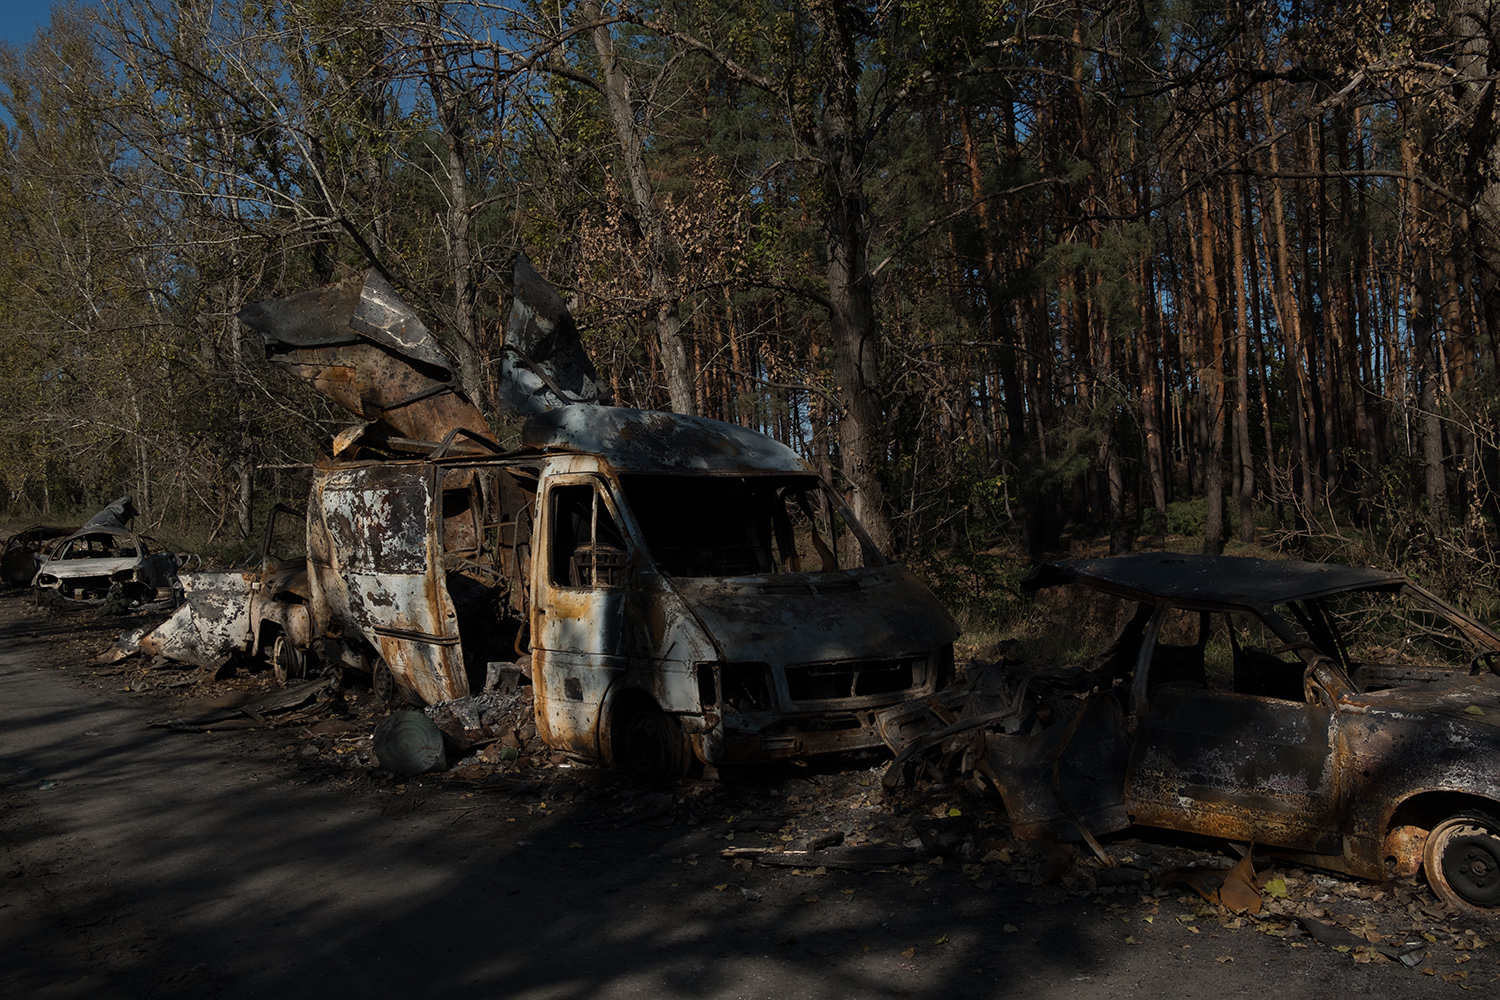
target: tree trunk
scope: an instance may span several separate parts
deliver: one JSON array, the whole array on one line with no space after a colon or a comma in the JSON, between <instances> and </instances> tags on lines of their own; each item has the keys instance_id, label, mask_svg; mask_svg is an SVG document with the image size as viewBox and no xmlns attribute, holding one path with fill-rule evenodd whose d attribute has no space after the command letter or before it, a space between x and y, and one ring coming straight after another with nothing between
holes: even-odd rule
<instances>
[{"instance_id":1,"label":"tree trunk","mask_svg":"<svg viewBox=\"0 0 1500 1000\"><path fill-rule=\"evenodd\" d=\"M469 157L467 116L454 90L446 57L442 50L433 25L423 20L421 26L423 58L428 87L442 133L444 148L442 160L445 177L447 209L443 232L449 274L453 283L454 300L451 321L455 339L451 342L456 354L465 391L476 403L485 399L481 359L482 353L475 316L474 276L475 260L470 238L471 204L467 167Z\"/></svg>"},{"instance_id":2,"label":"tree trunk","mask_svg":"<svg viewBox=\"0 0 1500 1000\"><path fill-rule=\"evenodd\" d=\"M1244 245L1244 230L1248 222L1242 201L1242 181L1233 177L1230 181L1231 192L1232 260L1230 274L1235 286L1236 324L1234 335L1234 396L1233 433L1235 473L1234 478L1238 509L1240 541L1248 544L1255 540L1254 512L1255 478L1248 419L1249 397L1249 326Z\"/></svg>"},{"instance_id":3,"label":"tree trunk","mask_svg":"<svg viewBox=\"0 0 1500 1000\"><path fill-rule=\"evenodd\" d=\"M880 353L876 330L863 215L865 139L858 122L857 89L861 69L855 46L854 11L841 4L815 5L813 13L826 38L831 56L817 138L824 161L823 178L828 204L827 237L827 273L835 375L844 409L839 425L844 474L854 489L853 510L880 548L888 549L893 539L882 480L884 443L880 398Z\"/></svg>"},{"instance_id":4,"label":"tree trunk","mask_svg":"<svg viewBox=\"0 0 1500 1000\"><path fill-rule=\"evenodd\" d=\"M693 374L683 336L674 279L679 247L664 222L645 161L644 145L630 96L631 81L621 66L609 24L597 24L592 33L602 69L602 82L612 125L621 147L622 163L632 201L647 243L644 259L648 283L654 298L659 353L672 411L690 415L697 414ZM589 0L583 7L584 16L591 20L603 20L598 0Z\"/></svg>"}]
</instances>

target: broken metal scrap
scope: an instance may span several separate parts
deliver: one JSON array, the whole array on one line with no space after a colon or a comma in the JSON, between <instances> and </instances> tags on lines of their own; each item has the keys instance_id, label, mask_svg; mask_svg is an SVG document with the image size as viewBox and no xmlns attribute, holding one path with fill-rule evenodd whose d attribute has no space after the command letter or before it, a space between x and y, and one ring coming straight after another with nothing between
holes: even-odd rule
<instances>
[{"instance_id":1,"label":"broken metal scrap","mask_svg":"<svg viewBox=\"0 0 1500 1000\"><path fill-rule=\"evenodd\" d=\"M455 364L410 307L374 270L343 282L244 306L238 318L261 336L269 357L366 422L336 439L335 454L346 451L361 437L397 451L429 451L457 428L488 439L489 429L484 417L458 384Z\"/></svg>"},{"instance_id":2,"label":"broken metal scrap","mask_svg":"<svg viewBox=\"0 0 1500 1000\"><path fill-rule=\"evenodd\" d=\"M501 362L500 390L503 401L518 413L529 415L576 403L608 405L613 397L607 382L603 381L583 348L572 315L555 289L537 274L524 256L518 256L513 272L512 307Z\"/></svg>"},{"instance_id":3,"label":"broken metal scrap","mask_svg":"<svg viewBox=\"0 0 1500 1000\"><path fill-rule=\"evenodd\" d=\"M295 720L274 720L266 717L301 707L335 685L335 678L325 677L290 688L276 690L252 700L232 705L225 705L186 715L150 721L149 726L184 731L203 731L209 729L248 728L282 725L289 721L301 721L300 717Z\"/></svg>"}]
</instances>

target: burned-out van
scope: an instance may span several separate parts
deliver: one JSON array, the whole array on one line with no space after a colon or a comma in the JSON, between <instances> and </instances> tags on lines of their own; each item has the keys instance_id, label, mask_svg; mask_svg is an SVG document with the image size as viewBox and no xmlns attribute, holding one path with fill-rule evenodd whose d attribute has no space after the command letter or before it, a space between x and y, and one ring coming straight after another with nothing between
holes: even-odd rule
<instances>
[{"instance_id":1,"label":"burned-out van","mask_svg":"<svg viewBox=\"0 0 1500 1000\"><path fill-rule=\"evenodd\" d=\"M263 574L229 582L264 601L192 612L162 635L141 638L143 650L196 646L200 654L260 653L292 674L342 668L367 671L380 694L429 706L524 682L531 684L538 732L548 745L582 757L625 763L645 777L680 774L695 757L706 762L753 761L880 745L874 712L941 688L951 676L955 625L930 592L903 566L887 560L807 462L771 437L712 419L613 407L555 290L520 259L499 389L520 441L506 449L460 386L452 363L407 304L376 274L245 307L239 318L262 336L269 356L362 419L337 437L314 471L307 516L306 572L295 586L273 586Z\"/></svg>"},{"instance_id":2,"label":"burned-out van","mask_svg":"<svg viewBox=\"0 0 1500 1000\"><path fill-rule=\"evenodd\" d=\"M546 411L525 422L522 448L512 454L330 464L318 469L309 524L310 587L314 619L324 623L319 655L370 668L386 691L429 703L462 697L507 670L524 675L533 685L537 730L550 746L653 774L679 773L694 756L706 762L751 761L879 745L875 711L940 688L951 677L954 623L927 589L903 566L886 560L805 460L771 438L718 421L651 411L580 405Z\"/></svg>"}]
</instances>

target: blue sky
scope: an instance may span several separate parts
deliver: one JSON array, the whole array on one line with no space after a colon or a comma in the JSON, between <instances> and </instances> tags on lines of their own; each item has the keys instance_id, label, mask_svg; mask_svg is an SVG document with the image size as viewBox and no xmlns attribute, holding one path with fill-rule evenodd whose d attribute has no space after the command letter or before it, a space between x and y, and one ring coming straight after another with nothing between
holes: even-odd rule
<instances>
[{"instance_id":1,"label":"blue sky","mask_svg":"<svg viewBox=\"0 0 1500 1000\"><path fill-rule=\"evenodd\" d=\"M38 26L47 23L53 0L0 0L0 40L12 43L18 46L24 45L32 39Z\"/></svg>"}]
</instances>

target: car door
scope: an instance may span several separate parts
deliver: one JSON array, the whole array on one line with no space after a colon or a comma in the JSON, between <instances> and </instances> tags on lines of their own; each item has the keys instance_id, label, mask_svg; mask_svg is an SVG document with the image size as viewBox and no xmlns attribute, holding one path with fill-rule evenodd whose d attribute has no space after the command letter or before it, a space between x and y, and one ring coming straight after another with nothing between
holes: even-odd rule
<instances>
[{"instance_id":1,"label":"car door","mask_svg":"<svg viewBox=\"0 0 1500 1000\"><path fill-rule=\"evenodd\" d=\"M548 477L540 503L544 521L534 558L537 563L532 620L532 671L538 724L548 745L591 755L596 753L599 712L610 684L628 669L624 623L627 567L634 549L621 528L620 513L603 479L585 474Z\"/></svg>"},{"instance_id":2,"label":"car door","mask_svg":"<svg viewBox=\"0 0 1500 1000\"><path fill-rule=\"evenodd\" d=\"M323 483L321 499L324 522L334 550L339 556L350 616L364 635L373 643L398 682L429 704L469 695L456 612L446 586L432 468L405 464L390 467L365 466L332 472Z\"/></svg>"},{"instance_id":3,"label":"car door","mask_svg":"<svg viewBox=\"0 0 1500 1000\"><path fill-rule=\"evenodd\" d=\"M1336 716L1326 691L1314 704L1306 698L1272 697L1235 690L1234 680L1254 676L1245 666L1245 645L1232 637L1247 624L1240 616L1167 607L1159 610L1148 629L1151 653L1142 670L1145 689L1133 699L1135 728L1127 780L1128 808L1137 823L1321 853L1340 852L1338 832L1339 787ZM1184 663L1201 656L1202 680L1182 676ZM1153 680L1152 673L1173 673L1170 681ZM1198 620L1198 634L1183 625L1193 619Z\"/></svg>"}]
</instances>

